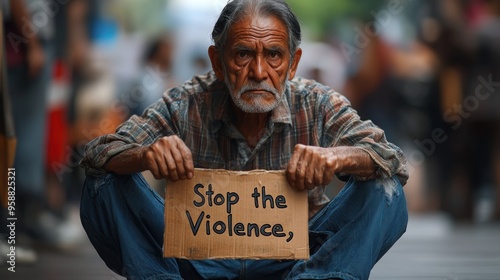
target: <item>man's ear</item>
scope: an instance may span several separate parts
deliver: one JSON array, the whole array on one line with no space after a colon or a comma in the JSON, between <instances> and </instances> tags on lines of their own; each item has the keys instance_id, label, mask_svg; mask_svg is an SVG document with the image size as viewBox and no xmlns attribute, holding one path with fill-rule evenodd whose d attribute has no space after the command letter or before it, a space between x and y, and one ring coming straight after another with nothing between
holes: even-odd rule
<instances>
[{"instance_id":1,"label":"man's ear","mask_svg":"<svg viewBox=\"0 0 500 280\"><path fill-rule=\"evenodd\" d=\"M222 60L221 55L218 49L213 45L209 47L208 52L209 57L211 62L212 68L218 80L223 81L224 81L224 77L222 64Z\"/></svg>"},{"instance_id":2,"label":"man's ear","mask_svg":"<svg viewBox=\"0 0 500 280\"><path fill-rule=\"evenodd\" d=\"M302 49L300 48L298 48L294 54L293 56L293 60L288 74L289 80L292 80L294 77L296 73L298 65L300 61L302 53Z\"/></svg>"}]
</instances>

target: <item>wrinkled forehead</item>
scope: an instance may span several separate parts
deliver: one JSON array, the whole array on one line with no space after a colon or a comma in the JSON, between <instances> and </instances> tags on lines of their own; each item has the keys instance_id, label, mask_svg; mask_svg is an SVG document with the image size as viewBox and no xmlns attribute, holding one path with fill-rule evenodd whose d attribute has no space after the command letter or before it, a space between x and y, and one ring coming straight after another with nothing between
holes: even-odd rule
<instances>
[{"instance_id":1,"label":"wrinkled forehead","mask_svg":"<svg viewBox=\"0 0 500 280\"><path fill-rule=\"evenodd\" d=\"M240 42L249 42L253 40L263 40L277 44L283 44L288 50L288 30L285 24L277 17L273 15L259 15L257 16L247 15L232 24L228 31L227 43L230 45Z\"/></svg>"}]
</instances>

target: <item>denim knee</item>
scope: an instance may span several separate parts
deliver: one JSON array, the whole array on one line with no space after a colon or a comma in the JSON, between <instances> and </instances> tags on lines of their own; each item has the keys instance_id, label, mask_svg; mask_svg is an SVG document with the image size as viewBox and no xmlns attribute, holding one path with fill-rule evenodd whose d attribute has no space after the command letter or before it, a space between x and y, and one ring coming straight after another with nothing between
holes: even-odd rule
<instances>
[{"instance_id":1,"label":"denim knee","mask_svg":"<svg viewBox=\"0 0 500 280\"><path fill-rule=\"evenodd\" d=\"M292 270L287 279L326 279L331 278L354 279L367 279L373 266L401 236L405 232L408 216L404 194L399 179L395 177L383 180L356 181L352 178L335 198L312 219L309 224L311 249L311 258L306 261L300 261Z\"/></svg>"},{"instance_id":2,"label":"denim knee","mask_svg":"<svg viewBox=\"0 0 500 280\"><path fill-rule=\"evenodd\" d=\"M162 257L163 232L164 228L163 212L164 208L163 200L151 189L140 174L122 175L107 174L99 177L91 176L87 177L83 191L81 207L81 219L88 236L100 256L113 271L130 279L181 279L178 266L175 260Z\"/></svg>"},{"instance_id":3,"label":"denim knee","mask_svg":"<svg viewBox=\"0 0 500 280\"><path fill-rule=\"evenodd\" d=\"M379 207L375 207L371 209L378 209L383 212L384 218L390 229L390 234L387 234L385 242L381 249L381 254L379 258L388 251L401 236L406 232L408 221L408 213L406 201L403 188L398 178L395 176L391 178L381 179L376 179L369 182L375 195L371 196L376 202L374 203L380 203L380 193L383 193L383 203Z\"/></svg>"},{"instance_id":4,"label":"denim knee","mask_svg":"<svg viewBox=\"0 0 500 280\"><path fill-rule=\"evenodd\" d=\"M403 188L398 177L394 175L393 177L370 180L365 182L360 182L364 188L367 188L367 201L377 204L383 202L383 204L378 207L374 207L374 209L379 208L385 212L386 218L397 217L393 222L397 222L403 232L406 228L408 220L408 212Z\"/></svg>"}]
</instances>

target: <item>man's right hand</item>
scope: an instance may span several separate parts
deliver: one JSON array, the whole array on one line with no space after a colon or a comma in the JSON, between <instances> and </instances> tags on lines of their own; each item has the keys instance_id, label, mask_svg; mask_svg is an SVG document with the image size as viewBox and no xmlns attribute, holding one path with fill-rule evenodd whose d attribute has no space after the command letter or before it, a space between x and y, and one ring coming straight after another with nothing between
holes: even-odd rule
<instances>
[{"instance_id":1,"label":"man's right hand","mask_svg":"<svg viewBox=\"0 0 500 280\"><path fill-rule=\"evenodd\" d=\"M141 161L143 168L150 171L156 179L160 179L164 178L175 182L175 181L192 178L194 173L194 166L192 158L192 154L189 148L185 144L176 134L172 136L162 137L152 144L142 150L141 157Z\"/></svg>"}]
</instances>

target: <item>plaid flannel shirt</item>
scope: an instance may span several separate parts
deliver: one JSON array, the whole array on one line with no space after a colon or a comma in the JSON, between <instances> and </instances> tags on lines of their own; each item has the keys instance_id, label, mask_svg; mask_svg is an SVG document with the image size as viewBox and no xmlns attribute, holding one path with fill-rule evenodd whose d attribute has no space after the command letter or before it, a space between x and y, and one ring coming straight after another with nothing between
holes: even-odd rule
<instances>
[{"instance_id":1,"label":"plaid flannel shirt","mask_svg":"<svg viewBox=\"0 0 500 280\"><path fill-rule=\"evenodd\" d=\"M116 133L99 137L90 142L86 147L86 152L81 163L88 174L97 175L104 174L103 166L114 156L128 149L152 144L160 137L178 135L191 150L195 168L238 170L251 170L255 169L276 170L285 169L297 143L322 147L345 146L356 146L366 151L377 165L377 171L369 178L355 176L355 180L365 180L375 178L387 178L397 174L402 184L406 183L408 175L405 165L405 157L399 148L386 140L384 132L370 121L362 121L345 97L331 89L314 81L298 77L287 83L287 88L281 103L272 111L266 128L255 147L250 147L245 139L235 127L230 103L231 98L225 84L217 80L213 71L205 75L196 76L182 85L168 90L163 94L163 98L146 109L142 116L134 116L117 128ZM329 199L324 195L325 187L317 187L309 192L309 205L314 206L323 204Z\"/></svg>"}]
</instances>

